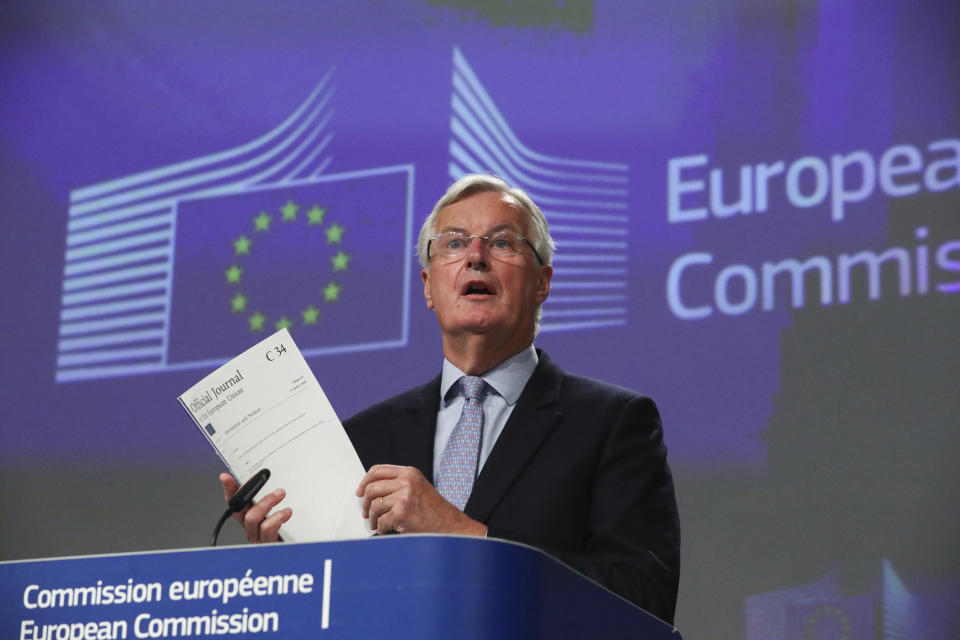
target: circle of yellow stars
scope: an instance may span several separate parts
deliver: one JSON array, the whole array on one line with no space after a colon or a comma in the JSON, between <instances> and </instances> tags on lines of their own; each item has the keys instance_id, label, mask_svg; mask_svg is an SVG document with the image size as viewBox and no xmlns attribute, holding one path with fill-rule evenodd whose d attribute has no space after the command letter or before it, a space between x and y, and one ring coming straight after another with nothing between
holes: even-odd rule
<instances>
[{"instance_id":1,"label":"circle of yellow stars","mask_svg":"<svg viewBox=\"0 0 960 640\"><path fill-rule=\"evenodd\" d=\"M252 219L253 225L252 238L245 233L232 241L235 261L238 257L249 255L257 235L269 232L276 216L266 211L262 211ZM328 245L338 245L342 243L346 228L335 222L323 229L324 221L327 209L315 204L304 212L303 219L308 227L321 227ZM246 318L250 332L265 331L270 321L260 310L251 311L250 298L239 289L230 300L230 309L232 314L249 314ZM295 223L300 220L301 206L289 199L279 210L280 224ZM291 317L299 318L304 326L317 325L322 312L320 308L311 303ZM336 303L339 299L343 286L331 280L319 291L323 303ZM333 272L343 272L348 270L351 255L341 249L330 258ZM228 285L242 286L244 269L234 262L224 273ZM273 327L277 330L294 326L295 322L289 315L283 315L273 322Z\"/></svg>"},{"instance_id":2,"label":"circle of yellow stars","mask_svg":"<svg viewBox=\"0 0 960 640\"><path fill-rule=\"evenodd\" d=\"M851 625L848 618L842 609L837 606L828 604L819 607L808 617L805 627L805 637L809 640L816 640L819 636L816 630L816 626L819 620L828 616L836 619L841 627L839 640L849 640L851 637Z\"/></svg>"}]
</instances>

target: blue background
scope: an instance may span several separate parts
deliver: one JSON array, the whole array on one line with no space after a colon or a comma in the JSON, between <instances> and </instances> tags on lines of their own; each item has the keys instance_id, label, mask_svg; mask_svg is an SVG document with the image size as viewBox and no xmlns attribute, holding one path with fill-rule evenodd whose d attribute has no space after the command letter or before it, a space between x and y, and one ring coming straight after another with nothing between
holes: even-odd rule
<instances>
[{"instance_id":1,"label":"blue background","mask_svg":"<svg viewBox=\"0 0 960 640\"><path fill-rule=\"evenodd\" d=\"M928 227L930 253L960 238L960 186L893 199L877 187L866 200L846 204L844 220L832 221L829 201L799 209L786 198L782 174L771 186L768 212L682 223L667 220L669 159L706 153L708 167L689 174L709 181L708 168L722 168L725 202L735 199L740 166L866 152L876 160L898 143L916 146L926 163L951 156L926 145L960 135L960 17L954 3L758 2L744 0L711 3L521 2L183 2L7 3L0 11L0 253L5 354L0 375L0 473L12 504L0 533L0 558L15 558L201 545L220 507L216 459L174 399L215 365L188 368L185 352L205 344L216 326L216 352L239 353L264 335L236 329L225 281L214 292L217 273L190 261L229 250L232 233L197 230L164 247L177 278L159 285L174 302L172 317L145 326L163 337L116 347L166 352L168 359L133 370L66 376L61 315L73 307L65 301L71 199L90 187L240 147L274 131L323 85L325 123L313 146L332 134L302 178L312 186L250 184L242 198L256 198L254 187L275 189L280 203L301 187L340 198L346 182L312 180L387 167L405 167L413 179L368 197L384 206L326 214L345 225L352 259L345 290L363 293L329 315L323 346L387 340L389 345L310 356L309 362L341 418L436 374L442 357L435 321L422 302L419 273L403 217L409 210L414 230L460 169L494 169L527 188L546 212L558 244L555 284L537 343L564 367L649 393L661 407L684 527L684 563L677 623L687 637L758 637L751 621L784 612L780 638L801 634L810 606L844 596L881 598L888 562L912 596L897 605L931 621L933 638L959 628L942 603L958 603L960 512L956 509L960 360L956 331L960 298L936 287L959 279L931 258L929 294L900 295L894 269L884 266L882 294L870 300L864 278L854 278L850 303L820 306L816 280L808 280L804 306L794 310L781 290L774 309L682 321L671 311L665 290L670 265L687 252L711 252L713 265L688 272L683 295L690 305L711 302L717 273L725 266L848 254L902 247L915 256L917 227ZM464 79L474 78L509 131L539 159L520 179L466 150L468 119L482 101ZM258 278L276 278L275 306L298 305L310 279L290 279L291 268L324 280L331 250L302 244L283 258L250 265ZM600 240L611 262L582 262L583 244ZM187 228L200 200L182 200L175 215ZM761 596L825 582L833 584L808 595ZM210 196L216 215L231 216L228 195ZM491 126L481 125L490 158L498 149ZM564 302L578 295L613 295L605 302ZM306 351L309 326L290 331ZM709 202L703 192L683 201L688 208ZM586 206L557 204L573 192ZM237 207L238 228L253 217Z\"/></svg>"}]
</instances>

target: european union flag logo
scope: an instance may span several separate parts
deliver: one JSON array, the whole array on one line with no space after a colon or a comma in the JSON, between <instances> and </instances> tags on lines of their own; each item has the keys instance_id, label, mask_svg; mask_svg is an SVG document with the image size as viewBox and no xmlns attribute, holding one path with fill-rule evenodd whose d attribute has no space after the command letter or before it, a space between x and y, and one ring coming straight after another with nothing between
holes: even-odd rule
<instances>
[{"instance_id":1,"label":"european union flag logo","mask_svg":"<svg viewBox=\"0 0 960 640\"><path fill-rule=\"evenodd\" d=\"M406 345L409 287L411 283L413 166L409 164L334 174L325 173L334 158L326 148L334 135L329 130L332 69L298 108L268 134L234 148L71 190L56 373L57 382L216 365L246 348L259 334L288 326L296 335L306 355Z\"/></svg>"},{"instance_id":2,"label":"european union flag logo","mask_svg":"<svg viewBox=\"0 0 960 640\"><path fill-rule=\"evenodd\" d=\"M815 582L788 589L750 596L746 602L746 640L805 640L809 638L832 638L854 640L872 640L876 638L939 638L956 637L957 619L955 612L956 591L952 588L915 595L908 590L888 559L883 559L880 581L869 594L848 596L842 595L837 570L831 571Z\"/></svg>"},{"instance_id":3,"label":"european union flag logo","mask_svg":"<svg viewBox=\"0 0 960 640\"><path fill-rule=\"evenodd\" d=\"M874 638L875 605L873 596L857 596L845 598L838 598L829 600L789 605L787 609L786 626L788 633L787 640L806 640L810 638L845 638L851 640L870 640Z\"/></svg>"},{"instance_id":4,"label":"european union flag logo","mask_svg":"<svg viewBox=\"0 0 960 640\"><path fill-rule=\"evenodd\" d=\"M216 432L215 429L212 424L208 423L205 427L205 429L209 436L213 436Z\"/></svg>"},{"instance_id":5,"label":"european union flag logo","mask_svg":"<svg viewBox=\"0 0 960 640\"><path fill-rule=\"evenodd\" d=\"M328 176L180 201L177 206L172 296L167 365L213 363L229 358L264 336L282 328L290 328L305 355L350 351L406 344L407 334L407 305L411 273L412 224L410 206L412 172L405 167Z\"/></svg>"}]
</instances>

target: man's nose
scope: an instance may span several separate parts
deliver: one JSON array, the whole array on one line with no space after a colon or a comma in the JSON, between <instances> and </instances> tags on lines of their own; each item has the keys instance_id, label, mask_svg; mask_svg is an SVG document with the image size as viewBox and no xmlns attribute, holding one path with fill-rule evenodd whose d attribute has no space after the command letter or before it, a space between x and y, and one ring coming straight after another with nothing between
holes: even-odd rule
<instances>
[{"instance_id":1,"label":"man's nose","mask_svg":"<svg viewBox=\"0 0 960 640\"><path fill-rule=\"evenodd\" d=\"M468 268L483 269L487 268L488 262L487 248L484 238L477 236L471 236L467 241L466 263Z\"/></svg>"}]
</instances>

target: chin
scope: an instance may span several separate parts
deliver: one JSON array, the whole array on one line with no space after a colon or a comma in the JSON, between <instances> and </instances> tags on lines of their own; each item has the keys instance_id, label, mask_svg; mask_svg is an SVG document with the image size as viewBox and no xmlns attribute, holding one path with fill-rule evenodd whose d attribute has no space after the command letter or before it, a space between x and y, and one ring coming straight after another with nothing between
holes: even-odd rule
<instances>
[{"instance_id":1,"label":"chin","mask_svg":"<svg viewBox=\"0 0 960 640\"><path fill-rule=\"evenodd\" d=\"M459 330L464 333L483 334L492 332L498 325L488 322L463 322L458 325Z\"/></svg>"},{"instance_id":2,"label":"chin","mask_svg":"<svg viewBox=\"0 0 960 640\"><path fill-rule=\"evenodd\" d=\"M457 318L452 324L453 328L457 331L464 333L488 333L501 325L498 318L491 317L486 314L468 314L463 317Z\"/></svg>"}]
</instances>

